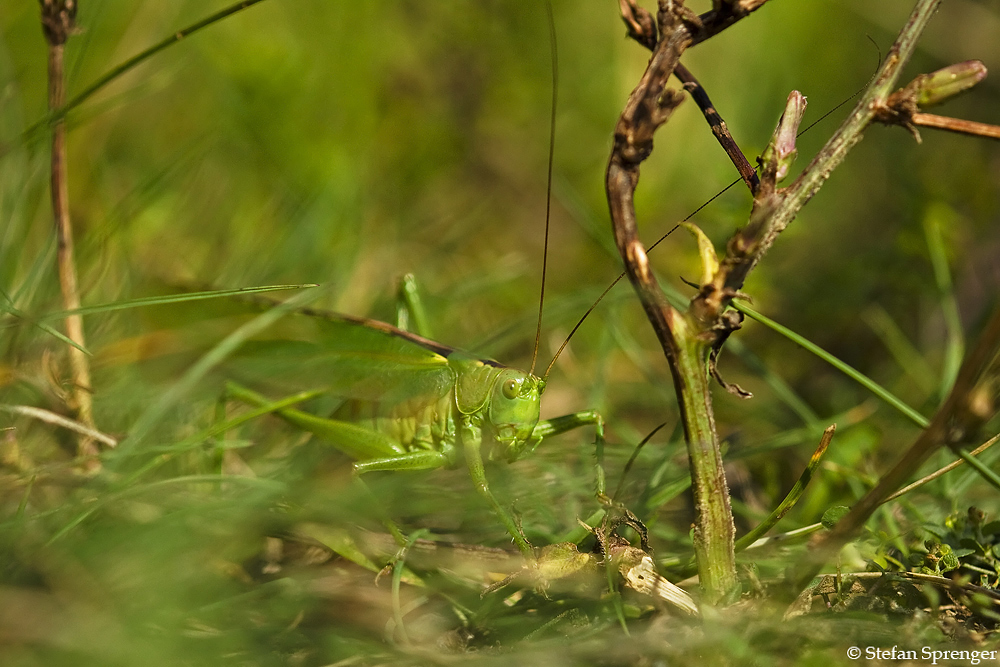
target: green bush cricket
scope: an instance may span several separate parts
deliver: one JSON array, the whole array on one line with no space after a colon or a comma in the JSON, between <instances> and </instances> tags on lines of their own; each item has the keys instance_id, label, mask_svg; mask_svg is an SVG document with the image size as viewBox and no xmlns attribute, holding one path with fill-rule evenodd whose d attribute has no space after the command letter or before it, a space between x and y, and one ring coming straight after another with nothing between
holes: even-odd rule
<instances>
[{"instance_id":1,"label":"green bush cricket","mask_svg":"<svg viewBox=\"0 0 1000 667\"><path fill-rule=\"evenodd\" d=\"M347 405L359 419L324 419L297 409L287 408L275 411L281 418L320 437L356 460L353 469L356 475L377 471L423 470L456 466L463 458L478 492L485 498L522 553L532 558L533 549L509 511L492 495L484 469L484 461L514 461L534 451L544 438L593 423L599 440L603 438L603 420L596 411L584 411L540 421L540 397L546 385L546 378L505 366L491 359L481 359L384 322L307 309L301 314L313 317L311 340L269 340L249 342L240 357L264 361L258 372L273 379L275 370L268 360L280 358L280 364L317 371L328 384L321 389L356 402ZM258 406L270 404L270 399L231 381L227 385L227 396Z\"/></svg>"}]
</instances>

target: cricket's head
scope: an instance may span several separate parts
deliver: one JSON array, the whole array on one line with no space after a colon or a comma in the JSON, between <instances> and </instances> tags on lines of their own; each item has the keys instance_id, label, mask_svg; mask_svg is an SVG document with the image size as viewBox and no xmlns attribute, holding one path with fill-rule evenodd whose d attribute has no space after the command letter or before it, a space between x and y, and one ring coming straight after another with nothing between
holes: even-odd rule
<instances>
[{"instance_id":1,"label":"cricket's head","mask_svg":"<svg viewBox=\"0 0 1000 667\"><path fill-rule=\"evenodd\" d=\"M489 421L493 425L497 440L500 445L500 453L506 460L512 462L521 456L539 419L540 407L540 395L545 385L544 381L533 375L519 370L507 368L500 372L494 382L489 411Z\"/></svg>"}]
</instances>

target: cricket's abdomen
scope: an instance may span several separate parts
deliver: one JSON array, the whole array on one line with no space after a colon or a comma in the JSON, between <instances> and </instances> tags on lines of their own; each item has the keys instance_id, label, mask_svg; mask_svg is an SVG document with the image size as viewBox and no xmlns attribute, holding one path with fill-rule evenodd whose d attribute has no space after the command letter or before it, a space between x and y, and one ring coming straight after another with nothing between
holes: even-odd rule
<instances>
[{"instance_id":1,"label":"cricket's abdomen","mask_svg":"<svg viewBox=\"0 0 1000 667\"><path fill-rule=\"evenodd\" d=\"M454 445L457 437L456 430L454 389L450 389L438 397L422 397L412 398L390 406L368 401L349 401L338 412L336 417L377 431L392 438L406 451L441 450L447 445Z\"/></svg>"}]
</instances>

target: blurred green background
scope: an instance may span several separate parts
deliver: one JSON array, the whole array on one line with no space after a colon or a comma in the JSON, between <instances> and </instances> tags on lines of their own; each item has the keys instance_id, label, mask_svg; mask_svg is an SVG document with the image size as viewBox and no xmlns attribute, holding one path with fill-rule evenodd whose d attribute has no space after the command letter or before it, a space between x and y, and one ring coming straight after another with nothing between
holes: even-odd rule
<instances>
[{"instance_id":1,"label":"blurred green background","mask_svg":"<svg viewBox=\"0 0 1000 667\"><path fill-rule=\"evenodd\" d=\"M421 282L437 340L525 368L530 362L542 253L551 80L546 12L541 2L341 2L268 0L168 48L69 114L69 185L83 303L92 305L203 286L225 288L288 283L321 283L324 291L315 306L392 321L395 283L409 271ZM901 128L873 127L752 275L746 286L756 308L831 351L929 416L940 398L949 357L960 353L949 309L956 306L963 334L971 337L994 304L1000 270L1000 148L997 143L925 130L919 145ZM198 557L228 544L227 563L251 557L268 531L275 495L263 485L238 502L153 495L126 509L70 482L31 492L29 479L55 479L71 460L64 435L26 419L7 435L30 464L7 467L1 487L10 586L42 582L108 614L97 631L123 640L109 657L94 649L84 619L67 620L69 638L38 640L54 653L16 652L17 660L123 660L139 637L160 636L144 665L200 655L186 640L174 642L153 630L186 625L186 611L234 592L231 582L206 591ZM748 402L717 392L717 422L727 444L740 533L772 508L804 466L822 428L836 418L841 426L822 475L782 528L813 523L832 504L849 504L914 438L918 429L835 370L761 326L749 321L737 337L743 354L723 353L720 371L756 395ZM559 93L548 289L540 355L543 367L579 317L621 270L610 236L603 178L614 122L649 56L625 37L615 1L555 2L559 57ZM684 57L752 162L764 147L792 88L809 97L808 125L864 87L911 8L904 1L774 2ZM625 500L654 528L659 554L685 553L691 512L683 493L655 493L686 470L669 371L630 288L622 283L583 326L555 369L543 400L543 417L597 407L609 420L609 478L615 483L633 444L660 421L669 424L638 459ZM23 141L22 132L46 113L46 59L36 1L7 0L0 7L0 286L20 310L37 315L58 310L45 138ZM184 306L95 315L86 319L98 427L120 438L189 366L156 360L184 343ZM651 242L737 177L694 104L688 100L659 133L635 198L643 238ZM69 96L140 50L224 6L224 2L83 0L66 54ZM592 511L589 432L545 444L533 459L497 472L504 494L537 494L542 503L520 502L528 534L543 544ZM949 0L935 16L902 80L972 57L1000 72L1000 1ZM1 329L2 401L59 410L59 345L33 328ZM213 377L160 421L150 444L175 442L209 423L220 382ZM719 247L749 216L750 196L738 184L693 218ZM692 238L675 233L651 257L664 281L686 295L699 270ZM939 111L947 115L1000 124L1000 79L994 77ZM972 504L996 512L994 492L947 482L923 511L936 518ZM329 483L277 456L248 448L241 460L262 480L311 479L313 492ZM801 137L798 170L803 167L850 110L850 101ZM471 499L472 523L496 544L505 538ZM469 494L462 474L446 473L427 484ZM112 587L103 603L72 587ZM951 286L933 271L933 253L946 260ZM160 480L192 471L176 461ZM434 508L408 507L414 524ZM106 508L75 522L93 501Z\"/></svg>"}]
</instances>

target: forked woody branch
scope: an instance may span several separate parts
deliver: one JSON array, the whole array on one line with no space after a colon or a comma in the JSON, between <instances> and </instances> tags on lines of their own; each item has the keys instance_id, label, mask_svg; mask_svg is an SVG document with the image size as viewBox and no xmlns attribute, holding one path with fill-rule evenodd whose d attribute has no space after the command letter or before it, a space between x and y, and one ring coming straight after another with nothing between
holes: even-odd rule
<instances>
[{"instance_id":1,"label":"forked woody branch","mask_svg":"<svg viewBox=\"0 0 1000 667\"><path fill-rule=\"evenodd\" d=\"M709 381L705 370L713 339L699 334L710 329L670 306L650 270L645 249L638 237L633 196L638 182L640 165L653 151L653 135L683 100L683 93L667 88L668 79L673 74L685 49L712 36L764 4L760 2L719 2L704 16L696 15L678 2L661 0L655 23L649 13L632 2L621 0L620 7L631 36L644 45L655 45L647 69L629 98L614 130L614 143L606 174L606 187L615 240L630 278L670 364L683 420L690 461L696 516L694 540L699 572L707 603L714 604L738 590L734 550L735 531L711 404Z\"/></svg>"},{"instance_id":2,"label":"forked woody branch","mask_svg":"<svg viewBox=\"0 0 1000 667\"><path fill-rule=\"evenodd\" d=\"M919 0L875 77L848 118L792 184L781 189L777 185L788 173L796 152L795 138L806 107L805 97L795 90L789 95L784 113L760 162L760 176L747 174L747 161L698 82L678 61L687 48L706 40L766 3L716 0L711 11L698 16L677 0L659 0L656 18L632 0L619 0L629 36L653 51L650 61L618 120L606 175L606 188L615 240L627 272L669 362L683 422L690 461L696 518L694 541L700 579L707 603L716 604L732 597L739 589L735 569L733 520L716 430L708 377L714 373L714 357L728 336L740 326L743 315L728 308L749 274L776 239L842 161L872 122L894 123L910 129L943 125L919 109L962 92L979 81L986 72L979 62L961 63L945 71L923 76L898 93L890 94L914 50L917 40L941 0ZM633 199L641 163L653 152L653 135L683 100L683 94L666 86L671 75L676 75L698 103L710 125L754 197L750 221L728 241L725 256L719 261L706 237L694 226L703 266L701 282L686 311L671 307L650 269L644 244L639 240ZM830 553L827 549L809 561L818 570ZM858 529L866 517L860 509L851 520ZM837 540L843 540L852 533L845 526ZM812 575L795 579L802 585ZM899 484L905 483L905 475L897 475Z\"/></svg>"}]
</instances>

